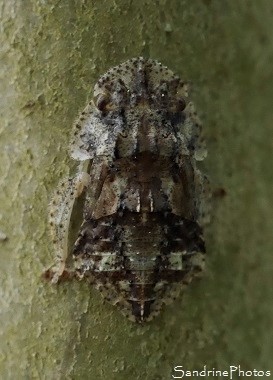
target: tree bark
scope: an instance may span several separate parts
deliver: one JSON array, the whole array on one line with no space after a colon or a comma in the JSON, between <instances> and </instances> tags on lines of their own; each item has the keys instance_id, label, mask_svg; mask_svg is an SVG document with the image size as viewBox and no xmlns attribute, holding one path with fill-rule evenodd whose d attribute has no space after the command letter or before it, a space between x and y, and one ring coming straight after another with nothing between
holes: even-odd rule
<instances>
[{"instance_id":1,"label":"tree bark","mask_svg":"<svg viewBox=\"0 0 273 380\"><path fill-rule=\"evenodd\" d=\"M153 1L104 0L98 1L30 1L1 0L0 4L1 14L1 114L0 135L1 153L0 232L1 304L0 378L8 379L172 379L174 365L183 365L185 369L202 369L204 365L221 370L241 364L241 370L272 370L273 337L272 264L272 190L273 186L272 163L272 101L273 97L272 74L273 44L272 1L161 0ZM224 188L227 196L213 201L213 220L206 233L207 249L207 270L203 279L190 285L183 297L164 309L157 319L142 327L125 320L116 308L103 302L98 292L83 282L74 281L53 287L41 280L41 273L52 261L54 254L47 227L47 204L60 178L68 174L73 164L67 154L71 124L92 94L92 88L97 78L111 67L130 58L141 55L157 59L184 78L192 81L194 101L204 124L209 154L205 164L214 188Z\"/></svg>"}]
</instances>

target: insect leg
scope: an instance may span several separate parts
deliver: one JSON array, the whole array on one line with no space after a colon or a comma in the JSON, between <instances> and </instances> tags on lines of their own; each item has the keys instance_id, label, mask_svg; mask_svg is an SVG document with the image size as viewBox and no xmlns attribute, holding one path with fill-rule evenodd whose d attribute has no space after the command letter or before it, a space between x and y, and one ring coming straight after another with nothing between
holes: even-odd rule
<instances>
[{"instance_id":1,"label":"insect leg","mask_svg":"<svg viewBox=\"0 0 273 380\"><path fill-rule=\"evenodd\" d=\"M61 181L53 198L50 204L50 218L49 222L54 246L57 253L56 258L56 263L45 272L44 276L50 279L52 283L57 283L62 278L68 278L72 276L72 272L66 271L66 263L68 256L68 238L71 215L76 198L80 196L85 188L89 187L90 181L90 176L85 172L80 172L73 178L69 178L65 180Z\"/></svg>"}]
</instances>

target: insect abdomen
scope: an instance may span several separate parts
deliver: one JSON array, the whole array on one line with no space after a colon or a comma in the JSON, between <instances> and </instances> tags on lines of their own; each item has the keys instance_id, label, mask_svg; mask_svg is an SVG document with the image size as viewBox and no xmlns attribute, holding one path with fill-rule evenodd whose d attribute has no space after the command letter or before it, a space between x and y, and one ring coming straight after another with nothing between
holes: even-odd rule
<instances>
[{"instance_id":1,"label":"insect abdomen","mask_svg":"<svg viewBox=\"0 0 273 380\"><path fill-rule=\"evenodd\" d=\"M205 249L200 228L197 223L185 219L168 212L141 213L126 211L120 211L113 215L94 220L86 221L74 249L74 256L78 263L78 270L86 276L90 275L99 288L102 287L106 297L113 303L119 304L120 296L130 309L135 319L141 321L148 318L153 311L153 305L156 299L163 297L166 290L170 284L189 279L194 274L202 270Z\"/></svg>"}]
</instances>

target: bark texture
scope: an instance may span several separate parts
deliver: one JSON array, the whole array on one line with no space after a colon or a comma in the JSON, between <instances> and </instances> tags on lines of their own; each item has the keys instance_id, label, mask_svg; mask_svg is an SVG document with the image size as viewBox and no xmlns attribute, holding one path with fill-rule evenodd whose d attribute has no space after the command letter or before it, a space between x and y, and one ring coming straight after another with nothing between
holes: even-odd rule
<instances>
[{"instance_id":1,"label":"bark texture","mask_svg":"<svg viewBox=\"0 0 273 380\"><path fill-rule=\"evenodd\" d=\"M7 240L0 236L0 308L1 312L0 339L0 378L5 379L171 379L174 364L190 369L201 369L205 363L210 368L226 369L230 365L240 365L245 369L272 369L273 337L272 271L273 267L272 217L273 159L272 107L273 91L272 61L273 57L273 3L266 0L257 1L125 0L78 1L0 0L1 22L0 46L1 108L0 138L1 152L0 232L7 235ZM142 327L133 324L122 317L117 309L103 302L99 294L85 283L73 282L56 287L43 283L39 275L50 264L54 256L47 228L47 204L60 178L68 174L73 165L66 154L72 122L90 97L95 80L109 68L132 57L141 55L159 60L182 77L192 81L196 106L204 124L209 154L205 164L214 187L223 187L228 195L214 202L214 218L207 231L207 271L204 278L190 286L184 296L166 308L155 321Z\"/></svg>"}]
</instances>

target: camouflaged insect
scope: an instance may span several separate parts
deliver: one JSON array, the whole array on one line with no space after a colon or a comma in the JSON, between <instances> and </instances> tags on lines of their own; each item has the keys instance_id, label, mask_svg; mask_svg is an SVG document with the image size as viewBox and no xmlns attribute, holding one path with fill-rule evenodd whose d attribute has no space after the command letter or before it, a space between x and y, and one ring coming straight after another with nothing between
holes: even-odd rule
<instances>
[{"instance_id":1,"label":"camouflaged insect","mask_svg":"<svg viewBox=\"0 0 273 380\"><path fill-rule=\"evenodd\" d=\"M56 264L46 271L46 276L54 283L71 276L88 279L110 303L118 306L129 319L138 322L149 321L157 314L163 305L175 298L179 291L203 270L205 249L202 233L205 210L204 201L208 194L206 177L196 168L196 161L204 159L206 153L201 136L201 125L192 103L188 98L188 85L161 63L150 59L133 58L111 69L99 79L94 89L94 97L84 110L75 124L71 154L72 158L79 161L79 170L75 177L62 181L51 204L50 220L57 256ZM76 198L83 193L84 199L83 222L73 249L73 268L68 268L68 235L72 211Z\"/></svg>"}]
</instances>

